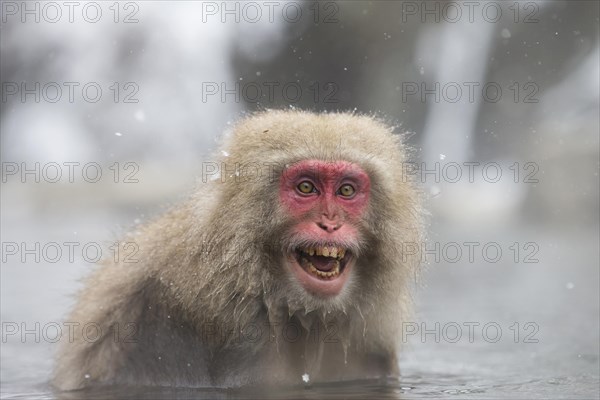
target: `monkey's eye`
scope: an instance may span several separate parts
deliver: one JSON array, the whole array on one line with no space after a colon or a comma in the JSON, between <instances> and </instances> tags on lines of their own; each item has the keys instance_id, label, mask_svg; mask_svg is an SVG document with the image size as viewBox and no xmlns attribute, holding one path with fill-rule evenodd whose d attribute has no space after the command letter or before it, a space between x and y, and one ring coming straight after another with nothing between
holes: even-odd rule
<instances>
[{"instance_id":1,"label":"monkey's eye","mask_svg":"<svg viewBox=\"0 0 600 400\"><path fill-rule=\"evenodd\" d=\"M302 181L297 187L300 192L304 194L309 194L315 192L316 192L314 185L311 182L307 181Z\"/></svg>"},{"instance_id":2,"label":"monkey's eye","mask_svg":"<svg viewBox=\"0 0 600 400\"><path fill-rule=\"evenodd\" d=\"M351 197L353 194L354 196L355 191L354 187L349 184L345 184L341 186L338 191L339 194L345 197Z\"/></svg>"}]
</instances>

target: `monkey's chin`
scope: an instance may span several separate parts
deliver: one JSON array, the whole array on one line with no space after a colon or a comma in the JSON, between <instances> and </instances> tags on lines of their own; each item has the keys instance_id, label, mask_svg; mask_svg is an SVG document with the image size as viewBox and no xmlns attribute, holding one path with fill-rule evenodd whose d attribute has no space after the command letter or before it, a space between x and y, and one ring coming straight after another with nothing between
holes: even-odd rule
<instances>
[{"instance_id":1,"label":"monkey's chin","mask_svg":"<svg viewBox=\"0 0 600 400\"><path fill-rule=\"evenodd\" d=\"M288 263L296 279L306 291L318 297L327 298L333 297L341 293L348 280L353 264L354 260L351 253L343 248L332 246L317 246L312 248L298 249L288 256Z\"/></svg>"}]
</instances>

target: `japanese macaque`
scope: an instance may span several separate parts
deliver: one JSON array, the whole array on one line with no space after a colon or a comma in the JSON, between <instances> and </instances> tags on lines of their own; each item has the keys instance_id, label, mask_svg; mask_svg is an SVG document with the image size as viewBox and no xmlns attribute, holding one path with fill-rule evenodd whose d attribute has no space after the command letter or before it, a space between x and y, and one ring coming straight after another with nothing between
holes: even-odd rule
<instances>
[{"instance_id":1,"label":"japanese macaque","mask_svg":"<svg viewBox=\"0 0 600 400\"><path fill-rule=\"evenodd\" d=\"M268 111L245 118L225 138L216 163L210 163L190 200L125 239L138 245L134 263L110 259L91 275L68 321L75 327L71 335L64 335L53 382L58 389L69 390L109 384L203 387L237 387L245 385L287 385L399 376L396 354L401 340L401 323L409 316L411 288L419 262L418 256L403 250L406 243L421 243L420 202L415 184L402 175L402 163L406 161L406 148L391 128L371 117L344 113L317 114L300 111Z\"/></svg>"}]
</instances>

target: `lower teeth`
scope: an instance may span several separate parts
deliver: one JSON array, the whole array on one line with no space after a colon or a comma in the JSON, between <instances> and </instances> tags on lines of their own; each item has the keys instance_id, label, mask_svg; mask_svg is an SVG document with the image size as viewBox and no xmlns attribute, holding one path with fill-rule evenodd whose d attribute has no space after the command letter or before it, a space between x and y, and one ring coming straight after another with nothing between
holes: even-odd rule
<instances>
[{"instance_id":1,"label":"lower teeth","mask_svg":"<svg viewBox=\"0 0 600 400\"><path fill-rule=\"evenodd\" d=\"M335 265L334 268L327 272L318 270L311 262L305 259L303 259L307 266L308 271L309 271L314 275L318 276L320 278L329 279L338 276L340 273L340 264L338 260L335 261Z\"/></svg>"}]
</instances>

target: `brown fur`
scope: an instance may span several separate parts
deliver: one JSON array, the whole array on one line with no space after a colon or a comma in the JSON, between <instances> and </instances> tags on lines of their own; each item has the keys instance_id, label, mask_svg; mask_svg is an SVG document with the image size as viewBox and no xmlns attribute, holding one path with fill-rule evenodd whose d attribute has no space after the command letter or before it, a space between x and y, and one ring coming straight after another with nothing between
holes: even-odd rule
<instances>
[{"instance_id":1,"label":"brown fur","mask_svg":"<svg viewBox=\"0 0 600 400\"><path fill-rule=\"evenodd\" d=\"M241 121L226 139L219 161L228 165L224 178L201 184L190 200L128 238L140 245L136 264L106 263L89 278L69 321L98 323L104 335L98 340L84 340L78 328L73 343L63 342L55 373L54 384L65 391L100 384L118 384L228 387L249 384L299 384L305 372L313 382L397 375L396 351L401 339L400 324L408 316L411 285L419 260L402 254L402 242L420 243L420 201L412 182L403 182L401 173L406 151L399 136L374 118L343 113L316 114L297 111L265 111ZM369 174L372 183L367 215L359 229L362 245L351 280L340 295L327 300L308 295L281 264L282 251L286 249L290 220L277 201L279 176L283 167L304 159L345 160L357 163ZM234 171L235 162L242 166L255 162L262 166L262 176L248 178ZM262 335L251 340L240 336L240 330L250 328ZM127 338L132 331L128 323L135 323L136 334ZM119 327L118 335L109 327Z\"/></svg>"}]
</instances>

